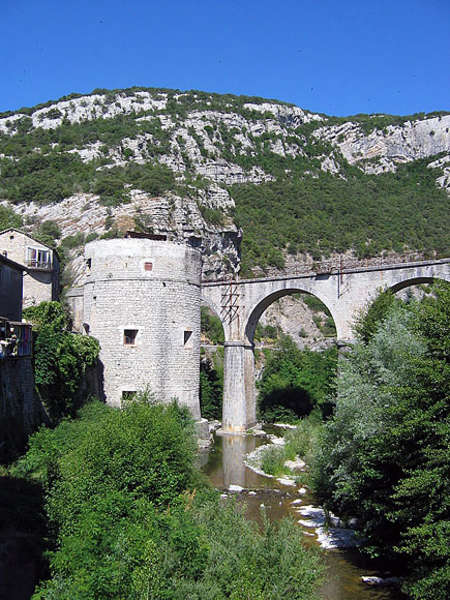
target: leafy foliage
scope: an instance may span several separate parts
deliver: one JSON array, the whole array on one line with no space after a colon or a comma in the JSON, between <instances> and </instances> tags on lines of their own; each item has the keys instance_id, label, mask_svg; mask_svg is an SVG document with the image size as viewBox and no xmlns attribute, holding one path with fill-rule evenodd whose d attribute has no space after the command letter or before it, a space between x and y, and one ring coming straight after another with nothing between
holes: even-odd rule
<instances>
[{"instance_id":1,"label":"leafy foliage","mask_svg":"<svg viewBox=\"0 0 450 600\"><path fill-rule=\"evenodd\" d=\"M362 535L367 539L366 550L371 556L383 556L406 566L409 577L404 587L411 597L419 600L444 599L449 587L450 555L448 546L450 482L448 477L450 437L450 418L448 400L450 393L449 341L450 287L447 283L434 286L435 296L425 298L420 302L411 302L405 307L394 304L367 343L355 345L340 369L335 417L325 428L315 468L315 486L326 507L346 516L358 516Z\"/></svg>"},{"instance_id":2,"label":"leafy foliage","mask_svg":"<svg viewBox=\"0 0 450 600\"><path fill-rule=\"evenodd\" d=\"M213 356L212 360L208 358L201 361L200 366L200 400L201 414L203 418L212 419L222 419L222 413L224 376L223 363L223 353L217 351Z\"/></svg>"},{"instance_id":3,"label":"leafy foliage","mask_svg":"<svg viewBox=\"0 0 450 600\"><path fill-rule=\"evenodd\" d=\"M333 393L333 384L336 372L337 358L337 351L334 347L321 353L308 350L299 350L289 336L282 335L277 349L268 355L263 374L257 385L259 390L258 402L261 416L265 421L284 420L296 420L300 417L307 415L315 408L319 408L324 415L329 414L331 409L330 398Z\"/></svg>"},{"instance_id":4,"label":"leafy foliage","mask_svg":"<svg viewBox=\"0 0 450 600\"><path fill-rule=\"evenodd\" d=\"M20 228L23 223L22 219L20 215L16 214L12 208L6 205L0 205L0 231L10 228Z\"/></svg>"},{"instance_id":5,"label":"leafy foliage","mask_svg":"<svg viewBox=\"0 0 450 600\"><path fill-rule=\"evenodd\" d=\"M250 273L253 267L279 266L281 250L289 247L291 252L310 253L316 260L335 252L341 253L352 248L360 258L375 256L384 250L400 252L410 249L436 252L443 257L449 253L448 239L439 223L448 221L448 197L444 190L437 188L433 171L427 168L427 160L419 160L407 165L400 165L396 173L365 175L358 168L347 166L345 180L318 169L313 175L305 173L311 166L302 165L296 158L291 166L291 175L280 174L274 182L262 184L244 184L231 186L230 191L236 202L236 220L245 232L242 247L243 260L242 273Z\"/></svg>"},{"instance_id":6,"label":"leafy foliage","mask_svg":"<svg viewBox=\"0 0 450 600\"><path fill-rule=\"evenodd\" d=\"M99 351L99 344L95 338L73 334L68 331L69 323L69 317L61 304L57 302L42 302L42 303L24 310L24 317L33 322L36 329L34 348L35 374L36 385L52 422L56 422L65 416L74 415L83 401L81 384L87 368L92 367L96 364Z\"/></svg>"},{"instance_id":7,"label":"leafy foliage","mask_svg":"<svg viewBox=\"0 0 450 600\"><path fill-rule=\"evenodd\" d=\"M399 302L390 290L380 291L380 292L373 302L372 302L358 315L354 325L354 330L359 340L367 344L372 338L380 326L387 316L394 303Z\"/></svg>"},{"instance_id":8,"label":"leafy foliage","mask_svg":"<svg viewBox=\"0 0 450 600\"><path fill-rule=\"evenodd\" d=\"M47 491L47 510L55 545L50 554L50 567L53 578L40 584L33 599L60 600L101 598L107 600L146 598L216 600L275 600L281 596L296 600L314 599L320 571L318 556L303 547L301 530L290 520L274 525L265 522L262 530L246 519L234 503L224 506L219 504L218 494L205 486L194 467L195 445L192 435L192 422L184 410L175 404L164 406L153 403L148 394L141 394L120 411L98 403L85 406L77 420L62 423L54 430L43 429L31 438L29 452L15 467L15 475L33 476L41 481Z\"/></svg>"},{"instance_id":9,"label":"leafy foliage","mask_svg":"<svg viewBox=\"0 0 450 600\"><path fill-rule=\"evenodd\" d=\"M219 317L214 314L210 309L205 306L201 306L201 331L202 335L206 337L208 341L214 344L224 344L224 335L223 326L221 321Z\"/></svg>"}]
</instances>

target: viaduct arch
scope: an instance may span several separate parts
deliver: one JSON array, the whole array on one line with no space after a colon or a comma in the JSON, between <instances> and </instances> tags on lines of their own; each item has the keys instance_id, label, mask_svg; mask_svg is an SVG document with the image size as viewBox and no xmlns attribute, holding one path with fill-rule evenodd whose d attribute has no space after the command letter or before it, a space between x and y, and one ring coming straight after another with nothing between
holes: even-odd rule
<instances>
[{"instance_id":1,"label":"viaduct arch","mask_svg":"<svg viewBox=\"0 0 450 600\"><path fill-rule=\"evenodd\" d=\"M297 292L305 292L313 295L322 301L329 310L336 325L338 347L348 345L352 340L352 325L355 315L369 303L381 289L391 289L395 292L412 285L432 282L438 278L450 282L450 258L410 263L343 269L337 271L321 272L254 279L233 280L216 282L202 281L202 299L221 319L225 334L224 353L224 389L222 430L227 433L241 433L256 423L256 398L254 382L254 351L253 337L258 320L268 306L281 297Z\"/></svg>"}]
</instances>

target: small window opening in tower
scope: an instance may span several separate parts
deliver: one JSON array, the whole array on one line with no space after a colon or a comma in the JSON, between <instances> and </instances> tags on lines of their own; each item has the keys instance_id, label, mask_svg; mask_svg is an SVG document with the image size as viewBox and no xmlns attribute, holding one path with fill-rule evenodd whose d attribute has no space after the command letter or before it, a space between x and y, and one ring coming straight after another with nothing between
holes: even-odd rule
<instances>
[{"instance_id":1,"label":"small window opening in tower","mask_svg":"<svg viewBox=\"0 0 450 600\"><path fill-rule=\"evenodd\" d=\"M128 400L132 399L135 394L136 394L136 390L126 390L122 391L122 400Z\"/></svg>"},{"instance_id":2,"label":"small window opening in tower","mask_svg":"<svg viewBox=\"0 0 450 600\"><path fill-rule=\"evenodd\" d=\"M124 331L124 337L123 341L124 345L129 345L134 346L136 342L136 338L137 336L138 330L126 329Z\"/></svg>"},{"instance_id":3,"label":"small window opening in tower","mask_svg":"<svg viewBox=\"0 0 450 600\"><path fill-rule=\"evenodd\" d=\"M89 270L91 269L92 265L92 259L90 258L89 257L86 261L86 265Z\"/></svg>"},{"instance_id":4,"label":"small window opening in tower","mask_svg":"<svg viewBox=\"0 0 450 600\"><path fill-rule=\"evenodd\" d=\"M184 333L183 339L183 343L184 347L188 348L192 348L193 346L193 342L192 331L188 330L185 330Z\"/></svg>"}]
</instances>

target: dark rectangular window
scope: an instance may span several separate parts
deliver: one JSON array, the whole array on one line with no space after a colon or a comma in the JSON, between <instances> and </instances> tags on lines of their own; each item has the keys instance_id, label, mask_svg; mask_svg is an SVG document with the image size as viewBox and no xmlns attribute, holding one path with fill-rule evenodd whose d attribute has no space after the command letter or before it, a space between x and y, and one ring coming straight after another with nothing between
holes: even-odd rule
<instances>
[{"instance_id":1,"label":"dark rectangular window","mask_svg":"<svg viewBox=\"0 0 450 600\"><path fill-rule=\"evenodd\" d=\"M128 400L132 399L136 392L135 390L126 390L122 391L122 400Z\"/></svg>"},{"instance_id":2,"label":"dark rectangular window","mask_svg":"<svg viewBox=\"0 0 450 600\"><path fill-rule=\"evenodd\" d=\"M188 330L185 330L184 332L183 343L184 347L191 348L192 346L193 339L192 338L192 331Z\"/></svg>"},{"instance_id":3,"label":"dark rectangular window","mask_svg":"<svg viewBox=\"0 0 450 600\"><path fill-rule=\"evenodd\" d=\"M138 330L125 329L124 332L124 342L123 340L124 345L135 345Z\"/></svg>"}]
</instances>

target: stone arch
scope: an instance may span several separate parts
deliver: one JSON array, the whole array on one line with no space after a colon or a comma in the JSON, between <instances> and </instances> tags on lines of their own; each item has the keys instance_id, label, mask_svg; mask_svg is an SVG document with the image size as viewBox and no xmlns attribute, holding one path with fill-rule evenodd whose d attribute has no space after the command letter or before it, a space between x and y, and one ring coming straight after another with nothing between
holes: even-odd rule
<instances>
[{"instance_id":1,"label":"stone arch","mask_svg":"<svg viewBox=\"0 0 450 600\"><path fill-rule=\"evenodd\" d=\"M331 309L326 298L322 298L319 294L310 291L301 287L289 287L278 290L269 294L255 304L250 310L245 325L245 338L250 345L253 345L253 341L255 330L261 316L268 307L276 301L284 297L297 293L307 294L315 297L321 301L329 311L335 324L337 331L338 329L338 324L332 308Z\"/></svg>"},{"instance_id":2,"label":"stone arch","mask_svg":"<svg viewBox=\"0 0 450 600\"><path fill-rule=\"evenodd\" d=\"M447 281L446 279L437 277L427 277L421 276L423 277L418 277L406 279L391 286L386 289L388 289L395 293L404 289L411 286L422 284L427 284L432 283L436 281Z\"/></svg>"}]
</instances>

